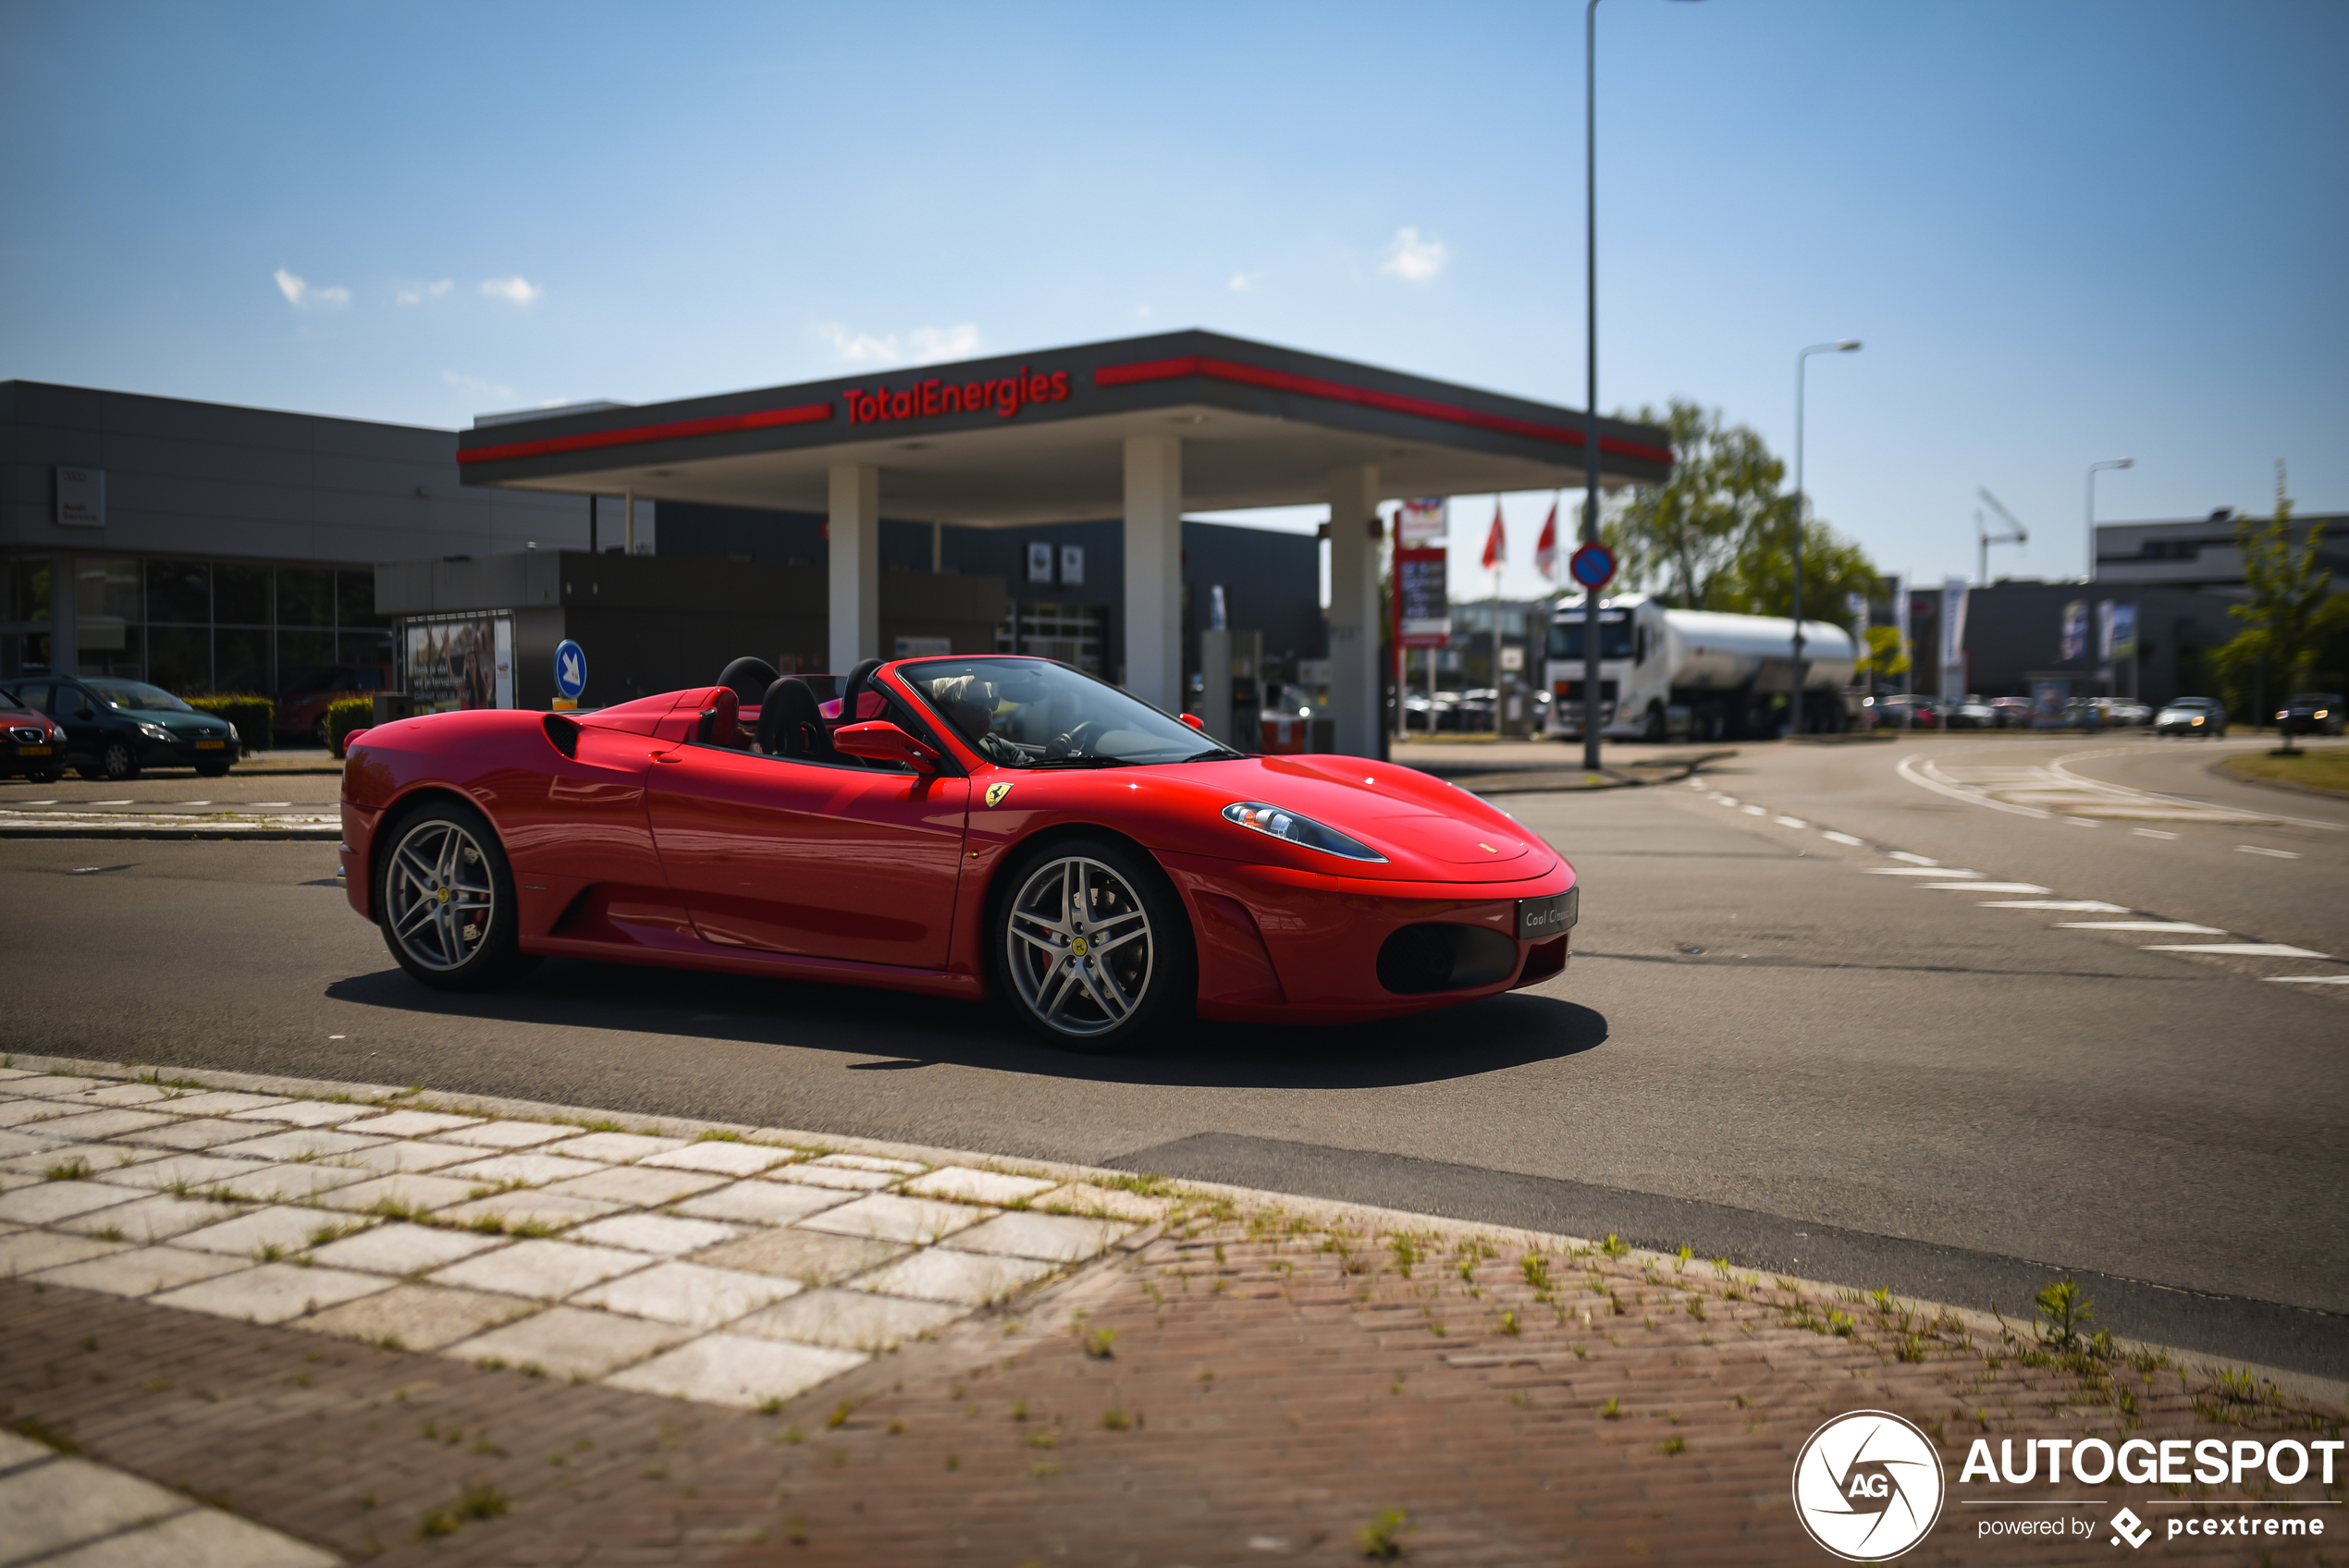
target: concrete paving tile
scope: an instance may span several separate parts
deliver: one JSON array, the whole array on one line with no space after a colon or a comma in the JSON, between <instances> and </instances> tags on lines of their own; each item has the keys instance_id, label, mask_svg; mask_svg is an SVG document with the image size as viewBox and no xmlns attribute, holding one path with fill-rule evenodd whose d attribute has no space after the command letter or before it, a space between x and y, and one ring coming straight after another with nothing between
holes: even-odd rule
<instances>
[{"instance_id":1,"label":"concrete paving tile","mask_svg":"<svg viewBox=\"0 0 2349 1568\"><path fill-rule=\"evenodd\" d=\"M44 1123L44 1134L93 1141L170 1123L175 1118L143 1110L117 1108L107 1108L84 1111Z\"/></svg>"},{"instance_id":2,"label":"concrete paving tile","mask_svg":"<svg viewBox=\"0 0 2349 1568\"><path fill-rule=\"evenodd\" d=\"M199 1190L221 1183L232 1184L239 1177L259 1173L261 1162L193 1154L169 1155L125 1167L93 1170L92 1179L111 1184L159 1189L183 1182Z\"/></svg>"},{"instance_id":3,"label":"concrete paving tile","mask_svg":"<svg viewBox=\"0 0 2349 1568\"><path fill-rule=\"evenodd\" d=\"M432 1175L398 1174L375 1177L320 1195L317 1201L326 1207L352 1212L365 1212L383 1203L412 1212L430 1212L470 1201L476 1185Z\"/></svg>"},{"instance_id":4,"label":"concrete paving tile","mask_svg":"<svg viewBox=\"0 0 2349 1568\"><path fill-rule=\"evenodd\" d=\"M84 1092L74 1097L79 1101L93 1105L118 1106L138 1106L163 1099L174 1092L152 1084L131 1082L114 1084Z\"/></svg>"},{"instance_id":5,"label":"concrete paving tile","mask_svg":"<svg viewBox=\"0 0 2349 1568\"><path fill-rule=\"evenodd\" d=\"M905 1184L900 1192L915 1196L1002 1205L1034 1198L1057 1185L1050 1181L952 1165L935 1170Z\"/></svg>"},{"instance_id":6,"label":"concrete paving tile","mask_svg":"<svg viewBox=\"0 0 2349 1568\"><path fill-rule=\"evenodd\" d=\"M584 1134L549 1146L548 1151L569 1158L586 1158L618 1164L628 1163L689 1145L694 1140L611 1132L601 1132Z\"/></svg>"},{"instance_id":7,"label":"concrete paving tile","mask_svg":"<svg viewBox=\"0 0 2349 1568\"><path fill-rule=\"evenodd\" d=\"M257 1169L212 1184L206 1192L229 1192L252 1201L289 1201L310 1198L363 1182L371 1174L366 1170L326 1163L264 1163Z\"/></svg>"},{"instance_id":8,"label":"concrete paving tile","mask_svg":"<svg viewBox=\"0 0 2349 1568\"><path fill-rule=\"evenodd\" d=\"M594 1174L607 1168L595 1161L569 1159L538 1152L498 1155L443 1169L438 1174L487 1186L515 1182L536 1185Z\"/></svg>"},{"instance_id":9,"label":"concrete paving tile","mask_svg":"<svg viewBox=\"0 0 2349 1568\"><path fill-rule=\"evenodd\" d=\"M299 1127L328 1127L351 1121L351 1105L311 1100L290 1100L279 1105L231 1112L228 1120L249 1122L278 1123Z\"/></svg>"},{"instance_id":10,"label":"concrete paving tile","mask_svg":"<svg viewBox=\"0 0 2349 1568\"><path fill-rule=\"evenodd\" d=\"M224 1117L234 1112L284 1103L284 1096L267 1096L228 1091L205 1091L191 1094L172 1102L174 1112L185 1116Z\"/></svg>"},{"instance_id":11,"label":"concrete paving tile","mask_svg":"<svg viewBox=\"0 0 2349 1568\"><path fill-rule=\"evenodd\" d=\"M22 1230L0 1236L0 1276L24 1276L55 1267L129 1250L129 1244L34 1230Z\"/></svg>"},{"instance_id":12,"label":"concrete paving tile","mask_svg":"<svg viewBox=\"0 0 2349 1568\"><path fill-rule=\"evenodd\" d=\"M712 1333L609 1378L609 1386L714 1404L753 1409L769 1400L787 1400L869 1359L855 1352Z\"/></svg>"},{"instance_id":13,"label":"concrete paving tile","mask_svg":"<svg viewBox=\"0 0 2349 1568\"><path fill-rule=\"evenodd\" d=\"M468 1119L467 1123L436 1135L443 1141L487 1148L515 1149L528 1147L572 1135L578 1131L571 1126L516 1121L486 1121Z\"/></svg>"},{"instance_id":14,"label":"concrete paving tile","mask_svg":"<svg viewBox=\"0 0 2349 1568\"><path fill-rule=\"evenodd\" d=\"M726 1184L729 1179L714 1173L658 1169L637 1166L613 1166L601 1169L593 1174L553 1183L547 1192L646 1207L662 1206Z\"/></svg>"},{"instance_id":15,"label":"concrete paving tile","mask_svg":"<svg viewBox=\"0 0 2349 1568\"><path fill-rule=\"evenodd\" d=\"M414 1351L434 1351L539 1311L538 1304L509 1296L411 1282L323 1311L301 1321L300 1327L314 1331Z\"/></svg>"},{"instance_id":16,"label":"concrete paving tile","mask_svg":"<svg viewBox=\"0 0 2349 1568\"><path fill-rule=\"evenodd\" d=\"M1054 1271L1058 1265L1033 1259L954 1252L942 1248L929 1248L847 1282L851 1290L977 1307L1007 1297L1022 1287Z\"/></svg>"},{"instance_id":17,"label":"concrete paving tile","mask_svg":"<svg viewBox=\"0 0 2349 1568\"><path fill-rule=\"evenodd\" d=\"M402 1140L335 1157L338 1164L367 1169L381 1173L433 1171L477 1158L479 1150L466 1146Z\"/></svg>"},{"instance_id":18,"label":"concrete paving tile","mask_svg":"<svg viewBox=\"0 0 2349 1568\"><path fill-rule=\"evenodd\" d=\"M708 1220L646 1214L623 1214L580 1226L569 1233L570 1240L674 1257L698 1252L735 1238L741 1233L741 1227Z\"/></svg>"},{"instance_id":19,"label":"concrete paving tile","mask_svg":"<svg viewBox=\"0 0 2349 1568\"><path fill-rule=\"evenodd\" d=\"M14 1081L11 1084L11 1092L55 1099L68 1098L118 1081L59 1074L42 1074L33 1078Z\"/></svg>"},{"instance_id":20,"label":"concrete paving tile","mask_svg":"<svg viewBox=\"0 0 2349 1568\"><path fill-rule=\"evenodd\" d=\"M253 1124L221 1119L198 1119L171 1121L167 1124L141 1130L129 1135L127 1142L160 1148L201 1151L223 1145L251 1140L255 1134Z\"/></svg>"},{"instance_id":21,"label":"concrete paving tile","mask_svg":"<svg viewBox=\"0 0 2349 1568\"><path fill-rule=\"evenodd\" d=\"M837 1153L821 1157L811 1163L823 1167L857 1170L903 1175L919 1174L928 1168L917 1162L844 1153Z\"/></svg>"},{"instance_id":22,"label":"concrete paving tile","mask_svg":"<svg viewBox=\"0 0 2349 1568\"><path fill-rule=\"evenodd\" d=\"M436 1218L455 1224L473 1225L497 1219L510 1231L528 1225L555 1231L623 1211L624 1205L525 1189L489 1196L438 1212Z\"/></svg>"},{"instance_id":23,"label":"concrete paving tile","mask_svg":"<svg viewBox=\"0 0 2349 1568\"><path fill-rule=\"evenodd\" d=\"M55 1142L34 1134L25 1133L6 1129L0 1129L0 1161L28 1153L42 1153L55 1146Z\"/></svg>"},{"instance_id":24,"label":"concrete paving tile","mask_svg":"<svg viewBox=\"0 0 2349 1568\"><path fill-rule=\"evenodd\" d=\"M312 1256L317 1263L345 1269L405 1276L433 1270L505 1244L502 1237L400 1222L394 1222L319 1246Z\"/></svg>"},{"instance_id":25,"label":"concrete paving tile","mask_svg":"<svg viewBox=\"0 0 2349 1568\"><path fill-rule=\"evenodd\" d=\"M405 1138L421 1137L475 1123L476 1119L435 1112L428 1112L404 1109L379 1115L370 1113L363 1128L369 1134ZM361 1124L355 1121L345 1124L354 1131L361 1130Z\"/></svg>"},{"instance_id":26,"label":"concrete paving tile","mask_svg":"<svg viewBox=\"0 0 2349 1568\"><path fill-rule=\"evenodd\" d=\"M674 1205L675 1213L695 1218L776 1225L788 1223L850 1201L848 1193L752 1178L722 1187Z\"/></svg>"},{"instance_id":27,"label":"concrete paving tile","mask_svg":"<svg viewBox=\"0 0 2349 1568\"><path fill-rule=\"evenodd\" d=\"M883 1194L869 1195L799 1222L807 1229L886 1241L927 1244L983 1219L993 1211L985 1208Z\"/></svg>"},{"instance_id":28,"label":"concrete paving tile","mask_svg":"<svg viewBox=\"0 0 2349 1568\"><path fill-rule=\"evenodd\" d=\"M597 1307L697 1329L715 1329L758 1308L797 1293L802 1288L797 1281L759 1274L671 1261L597 1286L573 1298L572 1305Z\"/></svg>"},{"instance_id":29,"label":"concrete paving tile","mask_svg":"<svg viewBox=\"0 0 2349 1568\"><path fill-rule=\"evenodd\" d=\"M79 1109L73 1102L36 1099L12 1099L0 1106L0 1126L18 1127L62 1118L79 1113Z\"/></svg>"},{"instance_id":30,"label":"concrete paving tile","mask_svg":"<svg viewBox=\"0 0 2349 1568\"><path fill-rule=\"evenodd\" d=\"M301 1129L271 1133L237 1144L219 1145L217 1152L227 1155L270 1160L291 1160L306 1156L313 1158L337 1157L376 1145L382 1140L319 1129Z\"/></svg>"},{"instance_id":31,"label":"concrete paving tile","mask_svg":"<svg viewBox=\"0 0 2349 1568\"><path fill-rule=\"evenodd\" d=\"M136 1194L127 1188L87 1181L48 1182L0 1194L0 1219L31 1225L49 1224L133 1199Z\"/></svg>"},{"instance_id":32,"label":"concrete paving tile","mask_svg":"<svg viewBox=\"0 0 2349 1568\"><path fill-rule=\"evenodd\" d=\"M167 1194L154 1193L135 1197L129 1202L55 1221L55 1228L112 1240L143 1243L162 1241L235 1216L234 1208L201 1199L177 1197Z\"/></svg>"},{"instance_id":33,"label":"concrete paving tile","mask_svg":"<svg viewBox=\"0 0 2349 1568\"><path fill-rule=\"evenodd\" d=\"M434 1282L548 1301L558 1301L592 1286L646 1267L656 1260L650 1256L543 1239L527 1239L486 1256L463 1260L436 1271L431 1277Z\"/></svg>"},{"instance_id":34,"label":"concrete paving tile","mask_svg":"<svg viewBox=\"0 0 2349 1568\"><path fill-rule=\"evenodd\" d=\"M44 1175L51 1167L79 1161L90 1168L92 1174L138 1162L134 1159L125 1160L122 1156L137 1153L110 1144L76 1142L69 1140L43 1140L39 1147L0 1161L0 1170L14 1174Z\"/></svg>"},{"instance_id":35,"label":"concrete paving tile","mask_svg":"<svg viewBox=\"0 0 2349 1568\"><path fill-rule=\"evenodd\" d=\"M158 1304L263 1324L278 1323L389 1288L391 1281L384 1277L284 1263L269 1263L167 1291L149 1299Z\"/></svg>"},{"instance_id":36,"label":"concrete paving tile","mask_svg":"<svg viewBox=\"0 0 2349 1568\"><path fill-rule=\"evenodd\" d=\"M869 1192L891 1186L903 1179L897 1174L804 1163L788 1166L769 1173L771 1179L842 1191Z\"/></svg>"},{"instance_id":37,"label":"concrete paving tile","mask_svg":"<svg viewBox=\"0 0 2349 1568\"><path fill-rule=\"evenodd\" d=\"M824 1284L873 1268L904 1255L909 1249L900 1244L823 1233L794 1227L755 1232L701 1254L695 1261L707 1266L743 1269L797 1280L809 1285Z\"/></svg>"},{"instance_id":38,"label":"concrete paving tile","mask_svg":"<svg viewBox=\"0 0 2349 1568\"><path fill-rule=\"evenodd\" d=\"M164 1246L147 1246L112 1253L48 1269L36 1276L41 1281L134 1298L250 1268L248 1260Z\"/></svg>"},{"instance_id":39,"label":"concrete paving tile","mask_svg":"<svg viewBox=\"0 0 2349 1568\"><path fill-rule=\"evenodd\" d=\"M188 1499L127 1474L78 1458L60 1457L0 1480L0 1547L8 1562L20 1562L182 1512L191 1506Z\"/></svg>"},{"instance_id":40,"label":"concrete paving tile","mask_svg":"<svg viewBox=\"0 0 2349 1568\"><path fill-rule=\"evenodd\" d=\"M1140 1223L1151 1223L1162 1219L1173 1206L1170 1199L1149 1196L1118 1189L1080 1182L1064 1185L1034 1200L1031 1207L1036 1210L1107 1217Z\"/></svg>"},{"instance_id":41,"label":"concrete paving tile","mask_svg":"<svg viewBox=\"0 0 2349 1568\"><path fill-rule=\"evenodd\" d=\"M794 1150L731 1141L707 1139L649 1158L642 1163L659 1168L700 1170L738 1177L755 1175L794 1158Z\"/></svg>"},{"instance_id":42,"label":"concrete paving tile","mask_svg":"<svg viewBox=\"0 0 2349 1568\"><path fill-rule=\"evenodd\" d=\"M1125 1222L1027 1212L1003 1214L953 1236L944 1244L956 1250L1066 1263L1094 1257L1135 1228Z\"/></svg>"},{"instance_id":43,"label":"concrete paving tile","mask_svg":"<svg viewBox=\"0 0 2349 1568\"><path fill-rule=\"evenodd\" d=\"M311 1247L313 1234L326 1227L372 1223L357 1217L325 1213L312 1208L275 1206L257 1209L176 1237L172 1245L244 1257L272 1246L288 1255Z\"/></svg>"},{"instance_id":44,"label":"concrete paving tile","mask_svg":"<svg viewBox=\"0 0 2349 1568\"><path fill-rule=\"evenodd\" d=\"M341 1559L296 1539L212 1508L196 1508L137 1531L79 1548L43 1562L43 1568L337 1568Z\"/></svg>"},{"instance_id":45,"label":"concrete paving tile","mask_svg":"<svg viewBox=\"0 0 2349 1568\"><path fill-rule=\"evenodd\" d=\"M510 1325L467 1339L447 1348L442 1354L477 1363L493 1359L519 1368L535 1367L557 1377L599 1378L621 1366L643 1359L692 1336L688 1329L602 1312L559 1305Z\"/></svg>"},{"instance_id":46,"label":"concrete paving tile","mask_svg":"<svg viewBox=\"0 0 2349 1568\"><path fill-rule=\"evenodd\" d=\"M730 1333L875 1354L957 1320L968 1314L960 1306L850 1291L812 1290L742 1318L731 1327Z\"/></svg>"},{"instance_id":47,"label":"concrete paving tile","mask_svg":"<svg viewBox=\"0 0 2349 1568\"><path fill-rule=\"evenodd\" d=\"M36 1461L45 1461L54 1456L54 1452L45 1445L10 1431L0 1430L0 1469L13 1469Z\"/></svg>"}]
</instances>

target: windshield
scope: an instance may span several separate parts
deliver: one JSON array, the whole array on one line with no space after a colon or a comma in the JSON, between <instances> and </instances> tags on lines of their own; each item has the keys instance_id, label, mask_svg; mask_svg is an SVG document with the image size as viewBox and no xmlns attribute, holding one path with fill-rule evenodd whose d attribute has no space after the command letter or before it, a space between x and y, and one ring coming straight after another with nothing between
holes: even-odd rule
<instances>
[{"instance_id":1,"label":"windshield","mask_svg":"<svg viewBox=\"0 0 2349 1568\"><path fill-rule=\"evenodd\" d=\"M186 703L162 689L143 682L117 680L87 680L84 683L110 705L117 708L175 712L193 712Z\"/></svg>"},{"instance_id":2,"label":"windshield","mask_svg":"<svg viewBox=\"0 0 2349 1568\"><path fill-rule=\"evenodd\" d=\"M1108 684L1052 660L1009 658L934 658L897 666L896 672L988 760L1007 767L1101 766L1207 760L1238 755L1177 719Z\"/></svg>"},{"instance_id":3,"label":"windshield","mask_svg":"<svg viewBox=\"0 0 2349 1568\"><path fill-rule=\"evenodd\" d=\"M1620 612L1602 612L1601 622L1600 653L1602 659L1621 659L1630 657L1633 643L1632 630L1629 619ZM1554 621L1549 633L1548 657L1554 660L1585 658L1582 622L1579 619Z\"/></svg>"}]
</instances>

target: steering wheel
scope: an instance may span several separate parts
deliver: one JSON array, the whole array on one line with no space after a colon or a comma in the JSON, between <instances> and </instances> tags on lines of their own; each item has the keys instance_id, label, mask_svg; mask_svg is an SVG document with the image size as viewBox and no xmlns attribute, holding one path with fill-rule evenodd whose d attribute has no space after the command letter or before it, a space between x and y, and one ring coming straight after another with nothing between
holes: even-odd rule
<instances>
[{"instance_id":1,"label":"steering wheel","mask_svg":"<svg viewBox=\"0 0 2349 1568\"><path fill-rule=\"evenodd\" d=\"M1048 759L1084 755L1088 745L1097 739L1101 729L1100 721L1088 720L1080 723L1047 744L1045 753Z\"/></svg>"}]
</instances>

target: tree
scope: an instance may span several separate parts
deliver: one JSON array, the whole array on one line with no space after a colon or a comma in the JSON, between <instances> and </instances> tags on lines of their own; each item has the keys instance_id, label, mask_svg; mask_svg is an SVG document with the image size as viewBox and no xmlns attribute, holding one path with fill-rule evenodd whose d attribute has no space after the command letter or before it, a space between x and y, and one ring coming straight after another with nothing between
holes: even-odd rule
<instances>
[{"instance_id":1,"label":"tree","mask_svg":"<svg viewBox=\"0 0 2349 1568\"><path fill-rule=\"evenodd\" d=\"M2331 588L2331 570L2318 557L2323 524L2312 521L2296 548L2291 535L2292 500L2284 495L2281 464L2274 517L2263 525L2247 517L2238 519L2234 530L2250 594L2249 602L2230 606L2230 613L2251 624L2218 653L2220 668L2236 673L2256 661L2275 677L2277 692L2287 696L2298 689L2329 629L2325 624ZM2294 751L2292 735L2282 736L2284 752ZM2266 716L2254 715L2255 726Z\"/></svg>"},{"instance_id":2,"label":"tree","mask_svg":"<svg viewBox=\"0 0 2349 1568\"><path fill-rule=\"evenodd\" d=\"M1857 672L1867 680L1871 691L1877 677L1899 677L1911 669L1911 658L1902 649L1900 630L1894 626L1872 626L1866 633Z\"/></svg>"}]
</instances>

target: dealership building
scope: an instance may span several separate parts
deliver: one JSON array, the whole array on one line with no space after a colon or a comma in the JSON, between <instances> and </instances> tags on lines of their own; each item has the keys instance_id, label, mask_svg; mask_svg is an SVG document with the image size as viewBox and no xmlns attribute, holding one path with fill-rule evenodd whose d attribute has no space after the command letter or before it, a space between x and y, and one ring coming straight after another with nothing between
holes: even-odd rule
<instances>
[{"instance_id":1,"label":"dealership building","mask_svg":"<svg viewBox=\"0 0 2349 1568\"><path fill-rule=\"evenodd\" d=\"M176 690L281 690L329 667L388 666L422 697L434 671L401 667L435 627L474 626L502 661L495 701L539 706L552 698L552 649L567 637L588 650L590 704L711 680L732 656L754 653L785 668L842 670L869 655L1003 650L1061 656L1172 708L1191 695L1207 631L1253 631L1268 660L1325 672L1340 752L1375 752L1382 681L1379 505L1390 497L1580 486L1585 420L1568 409L1202 332L1187 332L636 407L606 403L484 418L461 434L16 381L0 383L0 674L52 669L141 677ZM1670 472L1663 431L1600 421L1603 483L1653 483ZM1325 548L1303 535L1201 521L1185 512L1326 505Z\"/></svg>"}]
</instances>

